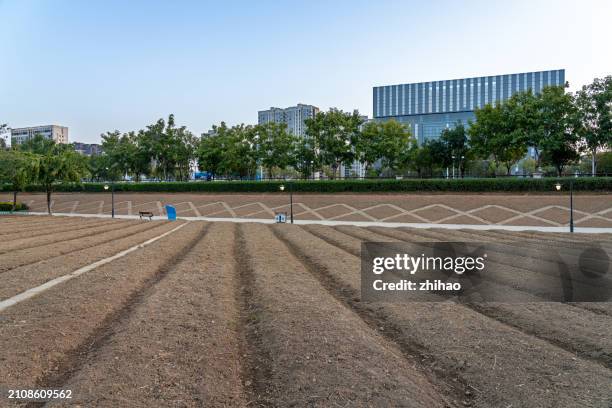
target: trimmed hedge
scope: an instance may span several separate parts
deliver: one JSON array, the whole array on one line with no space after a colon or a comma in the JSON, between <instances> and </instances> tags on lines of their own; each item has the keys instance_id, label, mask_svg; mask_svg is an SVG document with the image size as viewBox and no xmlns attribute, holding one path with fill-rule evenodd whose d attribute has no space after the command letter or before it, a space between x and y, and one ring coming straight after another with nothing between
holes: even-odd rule
<instances>
[{"instance_id":1,"label":"trimmed hedge","mask_svg":"<svg viewBox=\"0 0 612 408\"><path fill-rule=\"evenodd\" d=\"M13 207L13 203L11 202L0 202L0 211L4 212L9 211L7 212L11 212ZM16 205L16 211L27 211L28 209L27 205L23 203L18 202Z\"/></svg>"},{"instance_id":2,"label":"trimmed hedge","mask_svg":"<svg viewBox=\"0 0 612 408\"><path fill-rule=\"evenodd\" d=\"M280 185L284 184L295 192L328 193L342 193L409 192L555 192L555 183L560 182L563 186L562 190L567 191L571 181L575 191L589 191L612 192L612 177L599 177L571 178L500 178L478 179L412 179L396 180L392 179L344 180L327 180L263 181L161 182L115 183L114 189L118 192L187 192L220 193L233 192L242 193L253 192L258 193L279 192ZM78 183L76 184L57 184L53 191L60 192L104 192L104 183ZM25 191L40 192L44 191L41 186L31 185ZM7 186L3 186L2 191L10 191Z\"/></svg>"}]
</instances>

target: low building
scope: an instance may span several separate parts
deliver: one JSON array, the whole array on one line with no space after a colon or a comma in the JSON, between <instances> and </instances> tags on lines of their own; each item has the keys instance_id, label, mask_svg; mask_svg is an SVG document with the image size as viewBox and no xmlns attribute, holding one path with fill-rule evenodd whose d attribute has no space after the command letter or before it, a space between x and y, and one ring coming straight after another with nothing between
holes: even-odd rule
<instances>
[{"instance_id":1,"label":"low building","mask_svg":"<svg viewBox=\"0 0 612 408\"><path fill-rule=\"evenodd\" d=\"M74 142L73 144L75 151L83 155L87 156L98 155L102 154L102 146L99 144L91 144L78 142Z\"/></svg>"},{"instance_id":2,"label":"low building","mask_svg":"<svg viewBox=\"0 0 612 408\"><path fill-rule=\"evenodd\" d=\"M41 135L46 138L53 140L58 144L69 144L68 127L55 125L45 125L43 126L39 126L19 128L15 128L11 129L11 139L13 144L19 145L33 138L37 135Z\"/></svg>"}]
</instances>

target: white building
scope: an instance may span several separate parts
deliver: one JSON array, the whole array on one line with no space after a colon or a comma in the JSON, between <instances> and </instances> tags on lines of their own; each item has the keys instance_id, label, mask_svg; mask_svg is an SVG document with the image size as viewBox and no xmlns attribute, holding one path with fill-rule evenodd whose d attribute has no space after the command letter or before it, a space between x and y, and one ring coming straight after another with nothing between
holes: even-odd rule
<instances>
[{"instance_id":1,"label":"white building","mask_svg":"<svg viewBox=\"0 0 612 408\"><path fill-rule=\"evenodd\" d=\"M11 138L13 142L18 145L24 143L24 142L33 138L39 134L48 139L52 139L58 144L69 144L68 133L68 127L55 125L44 125L46 126L41 126L18 128L11 129Z\"/></svg>"},{"instance_id":2,"label":"white building","mask_svg":"<svg viewBox=\"0 0 612 408\"><path fill-rule=\"evenodd\" d=\"M312 118L319 112L319 108L312 105L301 104L283 109L282 108L272 107L268 110L260 111L258 113L258 124L263 124L272 122L277 123L286 123L289 132L298 136L305 136L306 127L304 121L308 118Z\"/></svg>"},{"instance_id":3,"label":"white building","mask_svg":"<svg viewBox=\"0 0 612 408\"><path fill-rule=\"evenodd\" d=\"M10 128L0 128L0 139L3 139L4 141L4 145L8 147L12 146L11 145L11 132Z\"/></svg>"}]
</instances>

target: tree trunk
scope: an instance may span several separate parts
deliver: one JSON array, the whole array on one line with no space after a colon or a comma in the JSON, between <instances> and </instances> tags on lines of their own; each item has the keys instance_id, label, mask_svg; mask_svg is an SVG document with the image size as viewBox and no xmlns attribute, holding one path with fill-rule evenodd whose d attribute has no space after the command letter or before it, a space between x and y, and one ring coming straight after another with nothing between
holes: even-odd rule
<instances>
[{"instance_id":1,"label":"tree trunk","mask_svg":"<svg viewBox=\"0 0 612 408\"><path fill-rule=\"evenodd\" d=\"M51 190L49 189L48 188L46 192L47 200L47 204L48 214L51 215Z\"/></svg>"},{"instance_id":2,"label":"tree trunk","mask_svg":"<svg viewBox=\"0 0 612 408\"><path fill-rule=\"evenodd\" d=\"M13 202L12 211L14 212L16 210L17 196L18 193L16 189L13 193Z\"/></svg>"},{"instance_id":3,"label":"tree trunk","mask_svg":"<svg viewBox=\"0 0 612 408\"><path fill-rule=\"evenodd\" d=\"M592 177L595 177L596 175L596 149L593 149L592 152Z\"/></svg>"}]
</instances>

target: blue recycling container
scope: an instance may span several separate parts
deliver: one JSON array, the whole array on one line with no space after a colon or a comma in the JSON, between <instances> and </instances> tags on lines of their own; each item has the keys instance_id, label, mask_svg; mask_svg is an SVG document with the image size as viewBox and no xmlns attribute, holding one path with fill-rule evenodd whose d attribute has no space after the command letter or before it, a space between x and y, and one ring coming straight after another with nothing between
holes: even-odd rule
<instances>
[{"instance_id":1,"label":"blue recycling container","mask_svg":"<svg viewBox=\"0 0 612 408\"><path fill-rule=\"evenodd\" d=\"M165 205L166 212L167 214L168 220L175 221L177 218L176 214L176 210L174 206L170 205Z\"/></svg>"}]
</instances>

